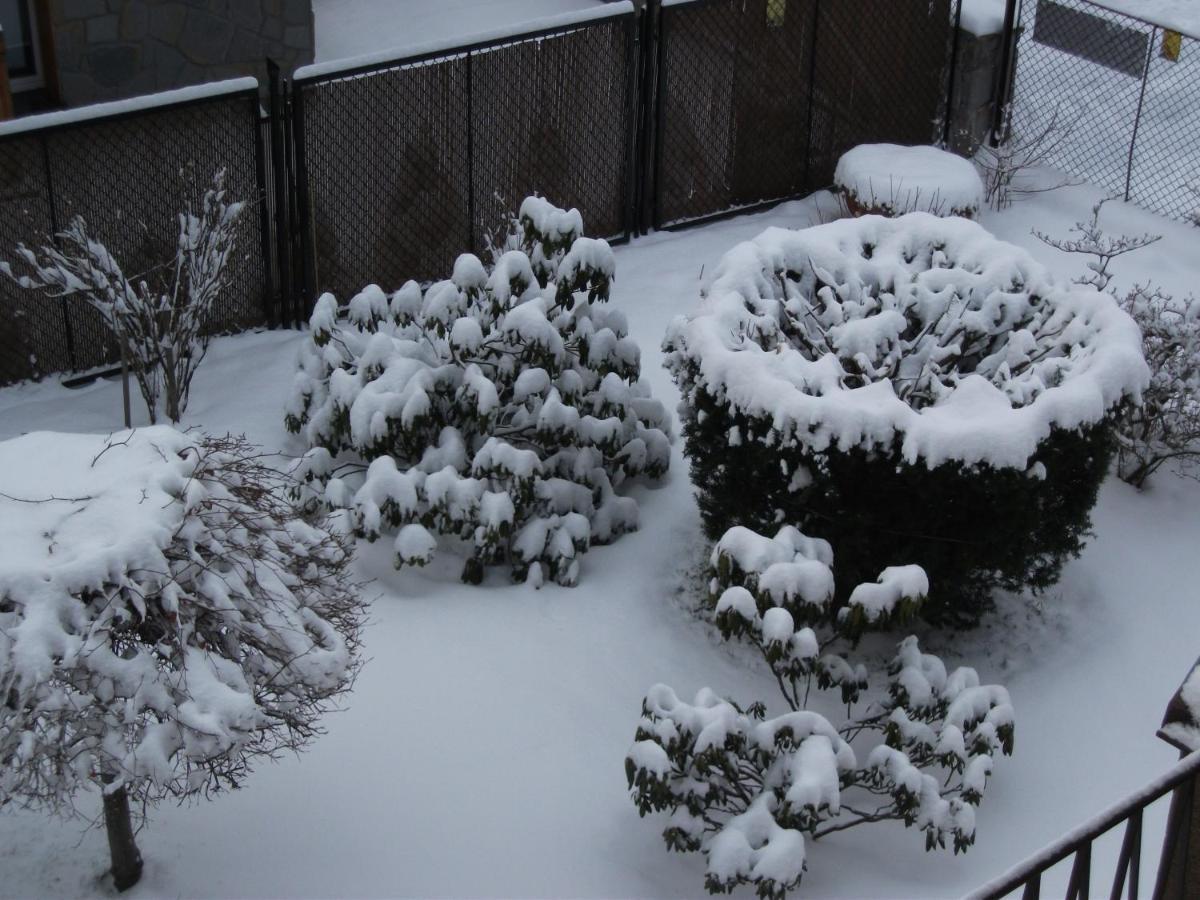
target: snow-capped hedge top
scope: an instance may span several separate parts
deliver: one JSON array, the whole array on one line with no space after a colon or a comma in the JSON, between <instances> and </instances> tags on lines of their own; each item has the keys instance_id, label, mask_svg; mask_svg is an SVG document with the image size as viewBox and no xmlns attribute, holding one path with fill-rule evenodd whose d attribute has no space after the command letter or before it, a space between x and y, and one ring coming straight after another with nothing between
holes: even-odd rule
<instances>
[{"instance_id":1,"label":"snow-capped hedge top","mask_svg":"<svg viewBox=\"0 0 1200 900\"><path fill-rule=\"evenodd\" d=\"M0 596L30 596L58 589L73 593L119 582L129 568L164 571L168 568L161 556L182 519L184 506L173 501L181 494L193 472L196 462L179 455L194 442L172 428L157 426L112 438L114 446L105 452L105 439L96 435L36 432L0 443Z\"/></svg>"},{"instance_id":2,"label":"snow-capped hedge top","mask_svg":"<svg viewBox=\"0 0 1200 900\"><path fill-rule=\"evenodd\" d=\"M908 463L924 460L930 468L948 461L1022 468L1053 428L1070 429L1097 423L1125 397L1137 398L1149 379L1137 327L1110 296L1087 286L1059 286L1025 251L996 239L974 222L914 213L896 219L868 216L797 231L772 228L725 254L697 314L673 322L665 344L668 367L690 388L703 389L738 412L766 424L764 440L814 449L898 448Z\"/></svg>"},{"instance_id":3,"label":"snow-capped hedge top","mask_svg":"<svg viewBox=\"0 0 1200 900\"><path fill-rule=\"evenodd\" d=\"M842 155L835 170L834 185L864 207L897 215L914 211L924 211L939 215L975 215L983 204L984 187L978 171L970 161L950 152L931 146L909 146L883 143L857 145Z\"/></svg>"}]
</instances>

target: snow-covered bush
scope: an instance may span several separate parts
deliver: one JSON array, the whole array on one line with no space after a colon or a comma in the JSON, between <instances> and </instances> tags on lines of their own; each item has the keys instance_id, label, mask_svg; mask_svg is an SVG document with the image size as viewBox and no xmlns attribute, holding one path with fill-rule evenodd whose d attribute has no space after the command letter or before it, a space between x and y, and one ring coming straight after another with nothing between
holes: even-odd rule
<instances>
[{"instance_id":1,"label":"snow-covered bush","mask_svg":"<svg viewBox=\"0 0 1200 900\"><path fill-rule=\"evenodd\" d=\"M1014 720L1008 693L1001 685L981 685L973 668L947 669L939 658L921 652L915 636L903 640L888 670L887 690L853 718L850 712L869 688L866 667L848 661L836 645L868 628L908 621L919 609L930 589L925 573L916 565L887 568L874 583L860 585L840 612L833 607L832 553L829 544L786 526L772 539L738 526L724 535L713 551L711 571L716 623L726 639L745 634L758 648L776 680L788 711L770 718L761 700L744 708L705 687L689 704L662 683L648 691L633 745L625 761L628 784L640 814L668 813L663 835L669 850L703 852L707 860L705 883L711 893L729 892L739 884L753 884L761 898L780 898L798 885L807 867L807 841L869 822L899 820L924 832L926 851L950 845L955 853L967 850L975 840L975 815L997 756L1013 750ZM837 691L848 717L840 726L808 706L812 688Z\"/></svg>"},{"instance_id":2,"label":"snow-covered bush","mask_svg":"<svg viewBox=\"0 0 1200 900\"><path fill-rule=\"evenodd\" d=\"M206 353L213 307L225 286L224 273L234 247L236 222L245 204L227 200L222 170L194 205L189 203L179 215L175 258L131 281L102 242L90 234L83 217L75 216L53 244L40 247L40 253L20 244L16 252L29 270L27 274L15 274L10 263L0 261L0 270L24 288L48 291L54 297L78 295L97 311L118 342L124 361L139 385L152 425L163 412L171 422L179 422L187 406L192 377Z\"/></svg>"},{"instance_id":3,"label":"snow-covered bush","mask_svg":"<svg viewBox=\"0 0 1200 900\"><path fill-rule=\"evenodd\" d=\"M318 520L303 517L287 498L286 479L242 439L193 437L161 425L111 438L38 432L0 443L0 807L12 803L71 815L81 790L102 795L116 887L123 890L137 881L142 867L131 824L129 804L198 797L241 784L255 759L300 750L321 732L318 717L349 689L356 671L362 605L346 573L352 547Z\"/></svg>"},{"instance_id":4,"label":"snow-covered bush","mask_svg":"<svg viewBox=\"0 0 1200 900\"><path fill-rule=\"evenodd\" d=\"M1027 253L996 240L976 223L915 213L896 219L869 217L844 220L796 232L773 228L725 255L698 313L671 325L665 345L668 366L682 389L686 447L706 529L714 537L738 522L762 530L789 524L818 531L839 547L838 598L844 603L851 589L897 559L925 567L940 592L925 608L928 618L968 623L987 607L992 588L1044 588L1055 581L1063 562L1081 550L1091 509L1111 455L1113 410L1145 387L1148 377L1137 328L1112 298L1089 287L1057 285Z\"/></svg>"},{"instance_id":5,"label":"snow-covered bush","mask_svg":"<svg viewBox=\"0 0 1200 900\"><path fill-rule=\"evenodd\" d=\"M1150 386L1143 392L1141 404L1126 404L1118 420L1118 475L1140 489L1151 475L1166 463L1175 463L1182 472L1192 474L1200 460L1200 302L1193 296L1180 300L1148 286L1135 286L1120 303L1141 329L1144 354L1151 372ZM1069 231L1074 237L1056 238L1035 230L1035 235L1050 246L1065 252L1095 257L1087 262L1087 273L1076 281L1105 291L1114 277L1110 267L1115 259L1158 242L1162 236L1149 234L1109 236L1099 223L1105 200L1094 205L1089 221L1076 223Z\"/></svg>"},{"instance_id":6,"label":"snow-covered bush","mask_svg":"<svg viewBox=\"0 0 1200 900\"><path fill-rule=\"evenodd\" d=\"M910 212L921 211L941 216L975 217L983 203L984 187L976 168L970 161L950 152L931 146L907 146L891 144L865 144L854 147L840 157L834 176L834 188L852 215L879 214L895 217Z\"/></svg>"},{"instance_id":7,"label":"snow-covered bush","mask_svg":"<svg viewBox=\"0 0 1200 900\"><path fill-rule=\"evenodd\" d=\"M1070 139L1077 120L1064 113L1060 106L1053 109L1047 117L1023 130L1014 129L1012 122L1012 109L1010 103L1005 109L1002 142L994 146L986 140L979 148L975 158L983 174L985 202L994 210L1007 209L1017 196L1027 193L1038 193L1064 186L1065 181L1047 185L1031 186L1023 183L1033 170L1045 167L1051 167L1059 149Z\"/></svg>"},{"instance_id":8,"label":"snow-covered bush","mask_svg":"<svg viewBox=\"0 0 1200 900\"><path fill-rule=\"evenodd\" d=\"M478 584L487 564L508 562L516 579L575 584L581 556L590 544L606 543L638 526L637 502L615 491L635 476L659 477L668 469L670 452L666 412L639 380L640 355L623 314L607 305L615 263L608 243L583 237L579 212L559 210L541 198L527 198L490 270L474 255L459 256L450 279L422 288L410 281L390 296L372 284L341 309L328 293L316 305L285 422L311 446L298 470L310 483L310 500L349 510L355 533L372 541L385 529L396 529L396 565L425 565L435 549L434 532L468 542L472 548L462 578Z\"/></svg>"}]
</instances>

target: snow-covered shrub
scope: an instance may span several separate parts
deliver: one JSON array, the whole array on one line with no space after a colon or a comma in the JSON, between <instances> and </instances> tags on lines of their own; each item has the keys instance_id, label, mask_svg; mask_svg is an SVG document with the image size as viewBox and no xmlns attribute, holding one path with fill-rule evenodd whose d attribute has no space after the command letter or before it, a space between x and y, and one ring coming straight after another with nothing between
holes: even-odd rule
<instances>
[{"instance_id":1,"label":"snow-covered shrub","mask_svg":"<svg viewBox=\"0 0 1200 900\"><path fill-rule=\"evenodd\" d=\"M227 200L222 170L195 205L189 203L179 215L175 256L157 268L130 280L102 242L90 234L82 216L74 217L52 245L42 246L39 253L21 244L16 251L30 272L16 275L10 263L0 261L0 270L24 288L48 291L54 297L79 295L96 311L115 336L124 360L139 385L152 425L162 411L172 423L180 420L187 406L192 377L206 353L213 307L225 286L224 271L234 247L236 221L245 204Z\"/></svg>"},{"instance_id":2,"label":"snow-covered shrub","mask_svg":"<svg viewBox=\"0 0 1200 900\"><path fill-rule=\"evenodd\" d=\"M1140 489L1151 475L1166 463L1176 463L1181 472L1192 474L1200 460L1200 302L1193 296L1180 300L1148 286L1135 286L1120 303L1141 329L1144 354L1151 372L1150 386L1143 392L1141 404L1126 404L1118 420L1118 475ZM1105 291L1114 276L1109 267L1116 258L1156 243L1162 236L1149 234L1109 236L1099 222L1105 200L1094 205L1089 221L1076 223L1069 231L1076 237L1056 238L1035 230L1037 238L1061 251L1095 257L1087 262L1087 273L1076 281Z\"/></svg>"},{"instance_id":3,"label":"snow-covered shrub","mask_svg":"<svg viewBox=\"0 0 1200 900\"><path fill-rule=\"evenodd\" d=\"M1042 192L1063 186L1066 182L1031 187L1021 183L1033 170L1051 166L1058 151L1070 138L1077 120L1064 113L1060 107L1056 107L1047 118L1024 130L1014 129L1012 122L1012 109L1010 103L1005 109L1003 130L1004 140L995 146L985 141L978 149L976 160L983 174L985 200L991 209L1000 210L1007 209L1020 194Z\"/></svg>"},{"instance_id":4,"label":"snow-covered shrub","mask_svg":"<svg viewBox=\"0 0 1200 900\"><path fill-rule=\"evenodd\" d=\"M891 144L865 144L854 147L840 157L834 176L834 188L852 215L879 214L895 217L910 212L921 211L941 216L975 217L983 203L984 187L976 168L970 161L950 152L931 146L907 146Z\"/></svg>"},{"instance_id":5,"label":"snow-covered shrub","mask_svg":"<svg viewBox=\"0 0 1200 900\"><path fill-rule=\"evenodd\" d=\"M37 432L0 443L0 807L12 803L71 815L81 790L102 795L116 886L125 890L140 877L141 859L133 838L129 804L204 796L242 783L255 759L300 750L321 732L318 717L349 689L356 671L362 605L346 573L352 547L318 520L302 517L287 496L287 480L242 439L197 437L159 426L111 437Z\"/></svg>"},{"instance_id":6,"label":"snow-covered shrub","mask_svg":"<svg viewBox=\"0 0 1200 900\"><path fill-rule=\"evenodd\" d=\"M310 498L334 508L347 508L356 534L373 541L386 529L397 529L396 565L423 565L435 550L431 531L468 542L472 548L462 578L478 584L487 564L508 562L516 579L575 584L581 556L590 544L606 543L638 526L637 502L615 491L635 476L659 477L668 469L670 452L666 412L639 380L640 355L623 314L607 305L615 263L608 243L583 237L580 213L558 209L539 197L525 200L513 225L508 248L497 254L489 271L473 254L459 256L450 279L422 288L411 281L390 296L372 284L343 308L327 293L316 304L286 420L310 447L298 470L311 483Z\"/></svg>"},{"instance_id":7,"label":"snow-covered shrub","mask_svg":"<svg viewBox=\"0 0 1200 900\"><path fill-rule=\"evenodd\" d=\"M1148 377L1136 326L1111 298L1090 287L1056 285L1027 253L996 240L976 223L915 213L896 219L873 217L844 220L796 232L773 228L725 255L697 315L674 322L666 338L667 364L682 389L686 443L705 527L712 537L737 523L764 530L788 523L823 534L839 548L838 597L844 603L851 589L898 559L923 566L940 589L925 608L927 617L968 623L987 607L992 588L1043 588L1054 582L1064 561L1081 550L1095 496L1112 454L1113 409L1145 388Z\"/></svg>"},{"instance_id":8,"label":"snow-covered shrub","mask_svg":"<svg viewBox=\"0 0 1200 900\"><path fill-rule=\"evenodd\" d=\"M761 653L776 680L788 711L770 718L761 700L744 708L705 687L688 704L662 683L650 688L625 766L628 784L640 814L668 813L663 835L669 850L703 852L707 861L705 883L711 893L729 892L739 884L754 884L759 897L780 898L798 885L807 866L807 841L869 822L899 820L924 832L926 851L950 845L955 853L966 851L975 840L975 816L996 758L1013 750L1014 720L1009 695L1001 685L981 685L973 668L947 669L939 658L921 652L915 636L903 640L887 672L887 689L854 718L850 712L868 689L867 667L849 662L836 645L867 628L906 621L918 611L930 587L923 571L914 565L886 569L876 582L858 586L847 607L834 611L831 546L786 526L772 539L738 526L726 533L714 549L711 562L716 624L726 638L747 635ZM812 689L836 690L847 720L839 725L808 707Z\"/></svg>"},{"instance_id":9,"label":"snow-covered shrub","mask_svg":"<svg viewBox=\"0 0 1200 900\"><path fill-rule=\"evenodd\" d=\"M1118 421L1118 474L1122 479L1141 489L1148 478L1166 463L1176 464L1181 473L1195 475L1200 464L1200 300L1193 296L1178 300L1160 291L1138 286L1128 293L1121 304L1142 330L1144 352L1151 371L1150 386L1143 392L1141 405L1127 405Z\"/></svg>"}]
</instances>

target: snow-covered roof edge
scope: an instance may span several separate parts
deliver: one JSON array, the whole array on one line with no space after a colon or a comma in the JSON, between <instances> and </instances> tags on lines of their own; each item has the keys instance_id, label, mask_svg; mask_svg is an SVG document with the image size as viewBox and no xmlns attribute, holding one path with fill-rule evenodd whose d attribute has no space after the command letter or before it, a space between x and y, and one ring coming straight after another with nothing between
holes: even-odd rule
<instances>
[{"instance_id":1,"label":"snow-covered roof edge","mask_svg":"<svg viewBox=\"0 0 1200 900\"><path fill-rule=\"evenodd\" d=\"M1200 40L1200 3L1186 0L1087 0L1093 5L1169 30L1177 31L1194 39Z\"/></svg>"},{"instance_id":2,"label":"snow-covered roof edge","mask_svg":"<svg viewBox=\"0 0 1200 900\"><path fill-rule=\"evenodd\" d=\"M433 55L444 51L450 53L462 47L523 36L529 34L602 20L615 18L634 13L633 0L621 0L595 7L514 23L504 27L393 48L356 56L318 62L297 68L293 77L296 82L393 63L400 64L412 57Z\"/></svg>"},{"instance_id":3,"label":"snow-covered roof edge","mask_svg":"<svg viewBox=\"0 0 1200 900\"><path fill-rule=\"evenodd\" d=\"M217 82L212 82L119 100L100 103L52 112L22 117L0 123L0 137L20 133L115 116L194 101L213 98L258 89L257 78L246 76Z\"/></svg>"}]
</instances>

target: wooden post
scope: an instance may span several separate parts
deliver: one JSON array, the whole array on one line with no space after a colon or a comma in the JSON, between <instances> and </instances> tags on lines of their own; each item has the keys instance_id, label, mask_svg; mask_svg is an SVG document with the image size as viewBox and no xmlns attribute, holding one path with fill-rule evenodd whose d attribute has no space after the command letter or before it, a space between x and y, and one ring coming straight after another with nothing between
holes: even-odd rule
<instances>
[{"instance_id":1,"label":"wooden post","mask_svg":"<svg viewBox=\"0 0 1200 900\"><path fill-rule=\"evenodd\" d=\"M6 120L12 118L14 114L11 89L8 76L6 56L6 46L3 30L0 26L0 120Z\"/></svg>"}]
</instances>

